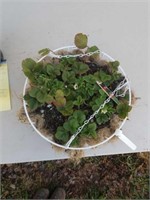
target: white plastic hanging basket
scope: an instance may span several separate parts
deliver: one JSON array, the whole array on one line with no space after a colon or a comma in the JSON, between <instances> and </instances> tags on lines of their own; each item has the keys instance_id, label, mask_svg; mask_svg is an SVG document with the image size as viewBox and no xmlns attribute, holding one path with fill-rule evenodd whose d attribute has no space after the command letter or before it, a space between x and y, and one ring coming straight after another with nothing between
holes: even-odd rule
<instances>
[{"instance_id":1,"label":"white plastic hanging basket","mask_svg":"<svg viewBox=\"0 0 150 200\"><path fill-rule=\"evenodd\" d=\"M121 130L127 119L126 117L120 124L119 128L113 133L108 137L102 141L97 143L98 144L91 145L85 144L84 146L80 147L67 147L66 145L62 145L57 143L54 141L53 142L53 138L48 135L46 135L36 128L38 127L35 126L35 122L33 122L31 118L27 108L27 104L25 100L23 100L23 104L26 115L31 125L36 132L44 139L52 144L65 149L76 150L82 150L94 148L107 142L113 138L114 136L118 136L119 140L120 139L133 150L137 149L136 148L135 144L132 143L122 132L122 130ZM131 105L131 90L129 81L126 74L121 66L119 66L118 70L125 78L127 82L127 86L129 95L129 105ZM76 47L72 46L66 46L54 50L55 54L57 51L64 50L70 52L76 49ZM100 55L101 59L108 61L115 61L112 57L107 54L103 52L101 52ZM23 95L27 94L26 93L27 88L29 87L28 78L25 81L23 92Z\"/></svg>"}]
</instances>

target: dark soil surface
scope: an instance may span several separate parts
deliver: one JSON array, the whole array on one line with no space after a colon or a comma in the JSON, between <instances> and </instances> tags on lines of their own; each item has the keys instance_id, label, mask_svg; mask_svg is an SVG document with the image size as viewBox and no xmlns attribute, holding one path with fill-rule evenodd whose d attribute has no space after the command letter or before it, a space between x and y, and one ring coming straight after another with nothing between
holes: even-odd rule
<instances>
[{"instance_id":1,"label":"dark soil surface","mask_svg":"<svg viewBox=\"0 0 150 200\"><path fill-rule=\"evenodd\" d=\"M137 154L116 155L112 156L105 156L89 158L83 158L77 163L70 160L59 160L53 161L37 162L18 164L5 164L1 166L1 185L2 189L1 196L2 199L32 199L34 194L39 188L44 187L49 188L51 193L57 187L63 187L66 192L66 198L69 199L138 199L149 199L149 162L148 153L139 153Z\"/></svg>"},{"instance_id":2,"label":"dark soil surface","mask_svg":"<svg viewBox=\"0 0 150 200\"><path fill-rule=\"evenodd\" d=\"M49 105L44 105L46 106L43 106L36 111L39 115L41 112L42 111L43 111L43 115L45 122L45 128L48 129L49 129L50 133L55 133L58 127L61 126L62 126L66 119L60 112L58 112L55 106L51 105L51 107L47 106Z\"/></svg>"},{"instance_id":3,"label":"dark soil surface","mask_svg":"<svg viewBox=\"0 0 150 200\"><path fill-rule=\"evenodd\" d=\"M101 69L102 69L104 69L95 63L89 62L85 62L85 65L86 63L89 67L89 69L87 73L88 74L93 74ZM103 70L103 71L104 71L105 70Z\"/></svg>"}]
</instances>

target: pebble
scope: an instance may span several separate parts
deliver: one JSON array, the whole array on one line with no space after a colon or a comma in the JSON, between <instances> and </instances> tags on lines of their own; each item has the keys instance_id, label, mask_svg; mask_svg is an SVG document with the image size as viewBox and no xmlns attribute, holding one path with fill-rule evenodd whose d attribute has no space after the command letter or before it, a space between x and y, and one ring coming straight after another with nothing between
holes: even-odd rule
<instances>
[{"instance_id":1,"label":"pebble","mask_svg":"<svg viewBox=\"0 0 150 200\"><path fill-rule=\"evenodd\" d=\"M48 104L47 107L50 108L53 106L50 104Z\"/></svg>"},{"instance_id":2,"label":"pebble","mask_svg":"<svg viewBox=\"0 0 150 200\"><path fill-rule=\"evenodd\" d=\"M12 184L9 186L13 189L16 189L16 186L13 184Z\"/></svg>"}]
</instances>

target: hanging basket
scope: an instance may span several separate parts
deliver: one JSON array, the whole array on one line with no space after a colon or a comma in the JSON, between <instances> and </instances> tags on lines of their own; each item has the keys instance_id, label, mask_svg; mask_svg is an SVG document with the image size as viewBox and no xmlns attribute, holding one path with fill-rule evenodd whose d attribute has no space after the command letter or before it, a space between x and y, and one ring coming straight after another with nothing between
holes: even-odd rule
<instances>
[{"instance_id":1,"label":"hanging basket","mask_svg":"<svg viewBox=\"0 0 150 200\"><path fill-rule=\"evenodd\" d=\"M69 138L70 143L61 144L57 142L58 141L54 139L54 133L52 133L47 130L42 129L38 126L37 125L36 121L37 119L34 118L34 113L29 110L27 102L23 99L23 104L26 115L31 125L36 132L44 139L54 145L65 149L76 150L82 150L94 148L107 142L113 137L116 135L132 149L135 150L136 146L124 135L123 134L121 130L127 119L127 117L126 117L118 122L118 126L116 126L116 130L112 131L108 133L105 128L105 126L103 129L97 130L98 131L103 133L99 133L99 138L94 140L89 137L87 141L81 142L79 146L71 146L71 142L79 135L80 137L80 132L74 137L75 134ZM131 89L129 81L126 74L121 66L118 67L118 72L121 73L124 78L125 85L124 86L125 89L128 94L128 105L131 105ZM77 48L74 46L66 46L57 49L53 51L55 55L59 55L63 52L68 52L66 53L70 55L74 55L73 53ZM100 52L100 59L108 62L112 61L111 62L115 61L112 57L107 54L103 52ZM25 82L23 91L23 95L26 95L27 92L30 87L29 81L28 77ZM41 112L41 117L39 114L38 116L38 121L43 121L43 117ZM107 98L109 98L111 94L107 94ZM47 57L47 55L43 57L40 61L46 57ZM52 57L51 52L48 56ZM105 89L106 94L108 92L106 88ZM90 116L87 117L86 115L86 121L89 117ZM111 102L112 101L114 99L110 98ZM104 89L104 87L102 84L102 88ZM57 59L57 56L53 56L56 57ZM111 119L109 120L114 120L112 119ZM51 106L50 104L49 107ZM90 124L90 119L89 122ZM93 142L90 141L95 141Z\"/></svg>"}]
</instances>

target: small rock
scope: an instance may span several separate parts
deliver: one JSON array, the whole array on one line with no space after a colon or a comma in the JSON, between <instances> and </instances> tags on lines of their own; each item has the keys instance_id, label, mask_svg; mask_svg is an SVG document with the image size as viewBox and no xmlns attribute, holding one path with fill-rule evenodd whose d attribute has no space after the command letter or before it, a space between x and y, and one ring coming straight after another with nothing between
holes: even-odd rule
<instances>
[{"instance_id":1,"label":"small rock","mask_svg":"<svg viewBox=\"0 0 150 200\"><path fill-rule=\"evenodd\" d=\"M53 106L50 104L48 104L47 107L50 108Z\"/></svg>"},{"instance_id":2,"label":"small rock","mask_svg":"<svg viewBox=\"0 0 150 200\"><path fill-rule=\"evenodd\" d=\"M13 184L12 184L9 186L13 189L16 189L16 186Z\"/></svg>"}]
</instances>

